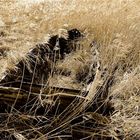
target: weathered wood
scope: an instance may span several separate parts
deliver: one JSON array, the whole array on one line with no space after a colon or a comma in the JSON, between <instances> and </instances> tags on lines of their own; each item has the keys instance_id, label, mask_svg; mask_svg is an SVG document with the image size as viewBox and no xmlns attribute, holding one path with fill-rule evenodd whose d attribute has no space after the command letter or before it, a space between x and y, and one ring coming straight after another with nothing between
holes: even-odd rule
<instances>
[{"instance_id":1,"label":"weathered wood","mask_svg":"<svg viewBox=\"0 0 140 140\"><path fill-rule=\"evenodd\" d=\"M30 93L30 98L38 97L40 95L40 91L41 93L42 100L44 97L47 101L47 98L51 98L55 99L59 96L60 99L63 100L67 100L71 101L76 97L83 98L85 98L81 96L78 94L82 91L75 89L70 89L59 87L49 87L43 90L45 91L41 92L40 90L40 86L42 85L34 85L36 84L32 85L32 91L35 91ZM0 86L0 100L5 101L12 101L14 102L18 95L18 100L17 100L18 102L22 101L24 103L28 97L29 95L29 91L24 90L22 89L11 87L6 87ZM31 86L26 83L24 86Z\"/></svg>"},{"instance_id":2,"label":"weathered wood","mask_svg":"<svg viewBox=\"0 0 140 140\"><path fill-rule=\"evenodd\" d=\"M49 123L41 126L36 129L36 125L29 119L31 126L35 126L34 128L38 131L38 140L47 138L50 139L59 135L57 134L65 133L65 130L69 129L75 139L91 139L93 135L94 138L101 139L99 135L103 132L103 134L108 135L107 131L102 131L101 129L106 127L110 122L108 118L104 116L104 112L97 112L103 105L108 95L108 89L112 80L113 76L113 71L112 75L108 75L104 78L102 78L102 72L100 67L100 63L98 51L95 49L96 56L93 57L96 61L95 64L97 65L93 81L90 82L86 88L86 90L68 89L63 87L47 86L43 84L37 84L31 80L33 76L33 73L31 73L25 68L27 73L26 78L30 77L29 81L24 80L21 76L18 80L12 74L12 80L14 81L9 81L5 79L5 82L1 82L0 91L0 99L1 103L6 102L11 103L14 107L16 109L15 105L18 104L23 104L27 107L23 109L25 113L30 112L31 116L33 114L36 118L38 107L40 110L41 106L44 109L42 114L46 117L48 114L50 121ZM44 52L42 53L42 49L44 51L44 47L38 46L40 50L36 49L32 52L36 55L40 53L41 57L40 59L41 63L36 67L39 68L43 64L42 59L44 56ZM57 35L52 39L54 39L56 43ZM33 63L33 71L35 67L36 63ZM39 78L39 81L41 81L42 74ZM41 69L41 71L44 70L44 65ZM107 139L111 137L107 136L104 138ZM34 59L35 61L39 58L35 57ZM36 101L30 102L34 98ZM23 112L19 108L18 112L19 111ZM57 47L56 44L52 46ZM20 136L18 133L16 136ZM47 113L44 111L47 110ZM104 106L103 109L104 111ZM42 121L43 123L43 118ZM37 101L37 105L36 102Z\"/></svg>"}]
</instances>

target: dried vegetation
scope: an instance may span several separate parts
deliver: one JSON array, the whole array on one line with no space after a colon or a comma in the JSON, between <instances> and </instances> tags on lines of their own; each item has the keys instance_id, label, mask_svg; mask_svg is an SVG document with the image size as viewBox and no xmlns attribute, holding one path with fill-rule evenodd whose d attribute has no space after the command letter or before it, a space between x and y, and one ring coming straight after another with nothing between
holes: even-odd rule
<instances>
[{"instance_id":1,"label":"dried vegetation","mask_svg":"<svg viewBox=\"0 0 140 140\"><path fill-rule=\"evenodd\" d=\"M38 3L26 4L23 1L11 0L2 1L0 3L0 79L5 75L5 71L12 69L16 69L15 65L26 56L27 52L37 44L45 41L49 34L57 34L59 28L63 28L67 29L76 28L83 32L85 36L82 40L79 41L81 47L66 56L64 60L58 61L55 66L56 70L53 76L48 79L50 86L55 85L65 88L74 89L78 92L84 88L88 88L86 81L89 76L94 73L94 79L90 86L87 96L82 94L66 97L61 91L50 98L40 92L39 97L32 100L35 100L34 104L29 103L25 105L26 110L21 106L19 110L13 105L9 113L0 113L0 139L15 139L19 140L34 139L40 140L51 139L80 139L113 139L117 140L121 139L130 140L136 140L140 139L140 21L140 0L134 0L78 0L68 1L62 0L46 1L42 1ZM91 72L91 66L96 59L94 55L95 50L91 50L90 43L95 40L93 47L98 48L98 60L100 63L101 72L98 67ZM113 113L106 114L103 110L108 102L114 109ZM1 105L1 112L8 109L10 106ZM68 105L68 100L72 103L64 110L63 105ZM18 89L9 89L10 93L15 93ZM100 100L102 96L106 96L104 100ZM41 108L41 112L38 113L38 108ZM110 83L110 79L113 79L113 83ZM6 91L2 87L1 92ZM62 103L60 110L59 114L59 106ZM20 97L19 92L16 96ZM93 103L97 101L98 105ZM23 128L19 128L22 124ZM43 113L43 115L38 115Z\"/></svg>"}]
</instances>

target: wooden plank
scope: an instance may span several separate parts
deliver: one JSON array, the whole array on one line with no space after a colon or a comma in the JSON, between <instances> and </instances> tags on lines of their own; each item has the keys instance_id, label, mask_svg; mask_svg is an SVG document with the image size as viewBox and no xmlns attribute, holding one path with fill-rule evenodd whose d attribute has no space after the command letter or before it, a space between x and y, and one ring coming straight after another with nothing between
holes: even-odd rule
<instances>
[{"instance_id":1,"label":"wooden plank","mask_svg":"<svg viewBox=\"0 0 140 140\"><path fill-rule=\"evenodd\" d=\"M71 100L75 98L76 97L83 98L78 94L82 91L75 89L71 89L60 87L48 87L43 90L43 92L40 91L42 85L34 85L36 84L32 85L32 91L36 91L37 92L32 92L28 91L24 89L22 89L11 87L6 87L0 86L0 100L7 101L14 101L17 97L18 95L18 99L19 103L22 99L23 103L28 97L29 93L30 92L30 94L31 98L38 97L41 92L41 94L42 99L43 98L47 98L46 99L51 97L56 98L59 96L60 98L64 99L68 100L67 99ZM30 85L26 83L27 84L23 84L23 85L29 87L27 86L31 86Z\"/></svg>"}]
</instances>

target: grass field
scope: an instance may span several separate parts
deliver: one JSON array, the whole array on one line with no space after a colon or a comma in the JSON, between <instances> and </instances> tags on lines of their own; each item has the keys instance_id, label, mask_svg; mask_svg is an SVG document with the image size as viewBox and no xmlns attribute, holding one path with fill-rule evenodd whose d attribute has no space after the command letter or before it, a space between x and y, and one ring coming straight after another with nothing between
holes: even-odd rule
<instances>
[{"instance_id":1,"label":"grass field","mask_svg":"<svg viewBox=\"0 0 140 140\"><path fill-rule=\"evenodd\" d=\"M58 30L62 28L67 29L76 28L84 33L85 37L81 42L83 48L69 55L61 62L57 63L57 67L70 70L72 74L68 78L59 76L56 76L51 79L52 84L72 88L81 88L82 82L76 84L76 74L83 70L84 72L84 66L92 63L91 57L92 56L89 45L94 39L99 46L100 58L101 64L103 68L108 68L109 75L116 65L118 66L115 75L115 82L109 89L109 94L108 96L112 98L111 101L115 109L114 113L110 117L110 122L107 127L108 128L108 132L114 139L135 140L140 139L140 1L138 0L87 0L74 0L70 1L60 0L45 0L27 3L25 0L22 1L18 0L0 0L0 51L6 53L6 55L0 55L0 78L2 78L5 73L4 72L13 68L18 61L25 57L26 53L38 43L44 42L48 35L49 34L57 34ZM118 138L114 132L118 132L119 137Z\"/></svg>"}]
</instances>

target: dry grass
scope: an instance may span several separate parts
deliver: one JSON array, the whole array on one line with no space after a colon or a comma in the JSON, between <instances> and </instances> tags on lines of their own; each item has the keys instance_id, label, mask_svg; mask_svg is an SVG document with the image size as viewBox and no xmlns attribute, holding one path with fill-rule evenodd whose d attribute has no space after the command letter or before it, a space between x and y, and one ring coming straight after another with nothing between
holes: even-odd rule
<instances>
[{"instance_id":1,"label":"dry grass","mask_svg":"<svg viewBox=\"0 0 140 140\"><path fill-rule=\"evenodd\" d=\"M89 44L95 39L99 46L100 58L102 67L107 68L110 74L114 67L118 66L117 72L115 74L115 82L109 92L109 94L112 98L112 102L115 108L115 113L111 117L111 122L109 126L109 131L112 136L114 131L118 131L121 137L125 139L140 139L140 66L140 8L140 1L138 0L89 0L79 0L67 1L61 0L55 1L49 1L32 4L28 6L19 1L14 0L12 1L8 0L6 1L0 1L0 31L4 31L4 35L0 37L0 48L8 48L7 50L6 56L2 57L0 55L0 77L2 77L5 70L13 68L16 63L25 56L29 49L33 47L36 43L44 41L44 40L48 33L53 34L57 33L58 29L63 28L77 28L84 32L87 37L81 42L83 47L82 49L71 54L62 62L57 64L57 67L70 70L72 73L70 78L63 81L60 85L67 83L67 87L71 87L75 82L75 75L87 64L92 62ZM81 87L78 82L78 84L73 86ZM4 25L2 25L1 21L3 21ZM56 83L57 80L52 82Z\"/></svg>"}]
</instances>

